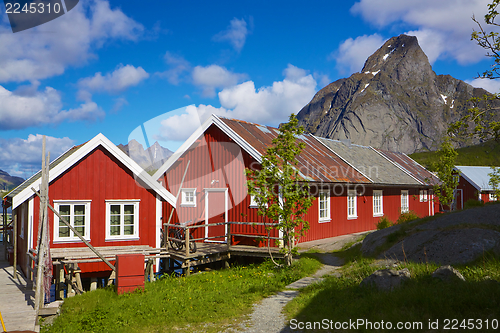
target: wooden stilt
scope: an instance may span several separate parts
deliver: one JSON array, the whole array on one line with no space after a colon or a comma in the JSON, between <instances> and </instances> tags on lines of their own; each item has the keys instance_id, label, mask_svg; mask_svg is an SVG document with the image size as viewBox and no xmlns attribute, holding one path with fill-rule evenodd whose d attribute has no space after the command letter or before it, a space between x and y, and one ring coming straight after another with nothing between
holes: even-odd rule
<instances>
[{"instance_id":1,"label":"wooden stilt","mask_svg":"<svg viewBox=\"0 0 500 333\"><path fill-rule=\"evenodd\" d=\"M97 278L95 277L93 277L91 278L90 291L93 291L97 289L97 284L98 286Z\"/></svg>"}]
</instances>

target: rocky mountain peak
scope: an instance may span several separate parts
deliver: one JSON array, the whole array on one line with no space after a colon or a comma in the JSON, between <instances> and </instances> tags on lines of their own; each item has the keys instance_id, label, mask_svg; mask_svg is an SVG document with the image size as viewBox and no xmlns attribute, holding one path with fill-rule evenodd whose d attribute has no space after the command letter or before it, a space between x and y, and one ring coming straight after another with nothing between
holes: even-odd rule
<instances>
[{"instance_id":1,"label":"rocky mountain peak","mask_svg":"<svg viewBox=\"0 0 500 333\"><path fill-rule=\"evenodd\" d=\"M299 124L304 126L307 131L318 136L335 139L350 139L353 143L407 153L423 150L432 150L437 149L450 122L457 120L471 107L469 99L474 96L481 96L488 92L473 87L448 75L436 75L432 69L427 57L419 45L416 36L399 35L388 40L367 59L361 73L354 73L350 77L337 80L319 91L314 97L298 114Z\"/></svg>"}]
</instances>

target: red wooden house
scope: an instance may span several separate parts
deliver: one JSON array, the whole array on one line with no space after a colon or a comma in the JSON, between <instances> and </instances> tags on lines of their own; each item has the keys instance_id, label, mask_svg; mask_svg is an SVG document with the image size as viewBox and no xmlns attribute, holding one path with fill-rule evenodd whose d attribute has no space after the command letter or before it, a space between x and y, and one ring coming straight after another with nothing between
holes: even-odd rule
<instances>
[{"instance_id":1,"label":"red wooden house","mask_svg":"<svg viewBox=\"0 0 500 333\"><path fill-rule=\"evenodd\" d=\"M459 183L455 192L455 199L452 205L453 209L462 209L466 201L471 199L486 202L496 201L497 199L494 193L494 189L489 183L490 178L489 173L493 172L492 167L480 166L455 166L455 170L459 173L457 175L459 178Z\"/></svg>"},{"instance_id":2,"label":"red wooden house","mask_svg":"<svg viewBox=\"0 0 500 333\"><path fill-rule=\"evenodd\" d=\"M305 143L305 148L298 157L298 170L302 181L309 183L312 195L316 197L305 218L310 222L310 230L300 241L308 241L374 229L381 216L386 216L394 221L402 211L413 210L420 216L433 215L435 208L432 192L432 186L436 180L434 176L404 154L385 152L368 147L359 146L302 134L297 141ZM245 168L259 169L262 156L277 136L278 129L270 127L212 115L169 159L153 176L170 192L177 193L180 187L181 198L177 204L172 223L186 223L204 226L198 229L193 237L207 241L226 242L227 224L211 228L210 224L221 222L264 222L257 214L257 209L247 192ZM238 234L231 239L231 244L252 244L252 239L241 235L265 235L262 227L236 224L231 227L231 235ZM173 206L163 205L163 216L169 216ZM189 162L184 182L181 187L181 180Z\"/></svg>"},{"instance_id":3,"label":"red wooden house","mask_svg":"<svg viewBox=\"0 0 500 333\"><path fill-rule=\"evenodd\" d=\"M49 179L49 197L51 205L96 248L111 248L126 252L127 247L160 248L160 236L162 203L175 204L175 197L159 184L137 164L103 135L99 134L85 144L71 148L50 164ZM19 264L24 273L28 275L28 251L37 248L39 212L39 199L31 189L39 190L42 172L38 172L10 193L8 198L18 222L18 236L17 249ZM50 211L48 217L51 249L60 253L69 252L77 248L85 248L85 244ZM107 271L108 276L111 269L101 262L79 264L82 273L95 276Z\"/></svg>"}]
</instances>

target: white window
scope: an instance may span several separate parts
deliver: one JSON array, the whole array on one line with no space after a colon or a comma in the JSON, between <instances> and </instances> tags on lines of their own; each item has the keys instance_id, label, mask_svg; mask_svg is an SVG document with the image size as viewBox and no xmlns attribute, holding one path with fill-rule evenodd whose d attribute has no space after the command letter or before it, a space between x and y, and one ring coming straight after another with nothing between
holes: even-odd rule
<instances>
[{"instance_id":1,"label":"white window","mask_svg":"<svg viewBox=\"0 0 500 333\"><path fill-rule=\"evenodd\" d=\"M250 195L250 206L248 207L253 208L258 208L258 204L256 200L256 196L252 195Z\"/></svg>"},{"instance_id":2,"label":"white window","mask_svg":"<svg viewBox=\"0 0 500 333\"><path fill-rule=\"evenodd\" d=\"M106 200L106 240L135 239L139 239L139 200Z\"/></svg>"},{"instance_id":3,"label":"white window","mask_svg":"<svg viewBox=\"0 0 500 333\"><path fill-rule=\"evenodd\" d=\"M402 213L410 211L409 210L408 191L409 190L402 190L401 193L401 211Z\"/></svg>"},{"instance_id":4,"label":"white window","mask_svg":"<svg viewBox=\"0 0 500 333\"><path fill-rule=\"evenodd\" d=\"M428 200L428 191L426 190L420 190L420 202L427 202Z\"/></svg>"},{"instance_id":5,"label":"white window","mask_svg":"<svg viewBox=\"0 0 500 333\"><path fill-rule=\"evenodd\" d=\"M196 207L196 189L182 189L181 192L181 206L184 207Z\"/></svg>"},{"instance_id":6,"label":"white window","mask_svg":"<svg viewBox=\"0 0 500 333\"><path fill-rule=\"evenodd\" d=\"M373 193L373 216L382 216L383 214L383 203L382 190L374 190Z\"/></svg>"},{"instance_id":7,"label":"white window","mask_svg":"<svg viewBox=\"0 0 500 333\"><path fill-rule=\"evenodd\" d=\"M349 190L348 193L348 203L347 201L348 207L348 218L357 218L357 198L356 191L354 190Z\"/></svg>"},{"instance_id":8,"label":"white window","mask_svg":"<svg viewBox=\"0 0 500 333\"><path fill-rule=\"evenodd\" d=\"M325 191L319 193L319 199L318 197L319 203L319 221L322 222L327 222L331 220L330 217L330 199L329 192Z\"/></svg>"},{"instance_id":9,"label":"white window","mask_svg":"<svg viewBox=\"0 0 500 333\"><path fill-rule=\"evenodd\" d=\"M54 208L61 216L65 220L81 234L85 239L90 240L90 201L72 201L54 200ZM54 242L75 241L81 241L68 226L60 220L58 216L54 213Z\"/></svg>"},{"instance_id":10,"label":"white window","mask_svg":"<svg viewBox=\"0 0 500 333\"><path fill-rule=\"evenodd\" d=\"M489 193L489 201L497 201L497 197L496 197L495 193Z\"/></svg>"}]
</instances>

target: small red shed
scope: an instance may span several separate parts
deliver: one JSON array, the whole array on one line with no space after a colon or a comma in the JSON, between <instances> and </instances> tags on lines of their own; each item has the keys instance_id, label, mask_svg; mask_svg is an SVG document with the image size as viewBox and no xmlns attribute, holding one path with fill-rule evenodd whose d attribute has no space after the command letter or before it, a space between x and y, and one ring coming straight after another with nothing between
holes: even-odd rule
<instances>
[{"instance_id":1,"label":"small red shed","mask_svg":"<svg viewBox=\"0 0 500 333\"><path fill-rule=\"evenodd\" d=\"M489 183L490 178L489 174L494 172L493 167L483 166L455 166L455 170L459 179L459 183L455 192L455 199L452 205L454 209L462 209L465 203L470 199L483 201L484 202L496 201L497 199L495 195L493 187Z\"/></svg>"},{"instance_id":2,"label":"small red shed","mask_svg":"<svg viewBox=\"0 0 500 333\"><path fill-rule=\"evenodd\" d=\"M97 248L123 248L140 246L154 248L160 248L160 230L162 226L162 204L175 205L175 197L157 182L135 162L102 134L98 135L83 145L73 147L50 163L49 178L49 203L78 230L91 245ZM19 264L24 274L28 273L28 252L37 247L39 212L39 199L31 189L39 190L41 172L38 172L11 192L8 197L12 205L13 215L17 215L18 227L17 251ZM48 216L51 249L64 249L68 250L86 247L83 242L51 212ZM83 263L79 265L83 275L98 276L104 272L109 275L110 269L102 261L93 263Z\"/></svg>"}]
</instances>

